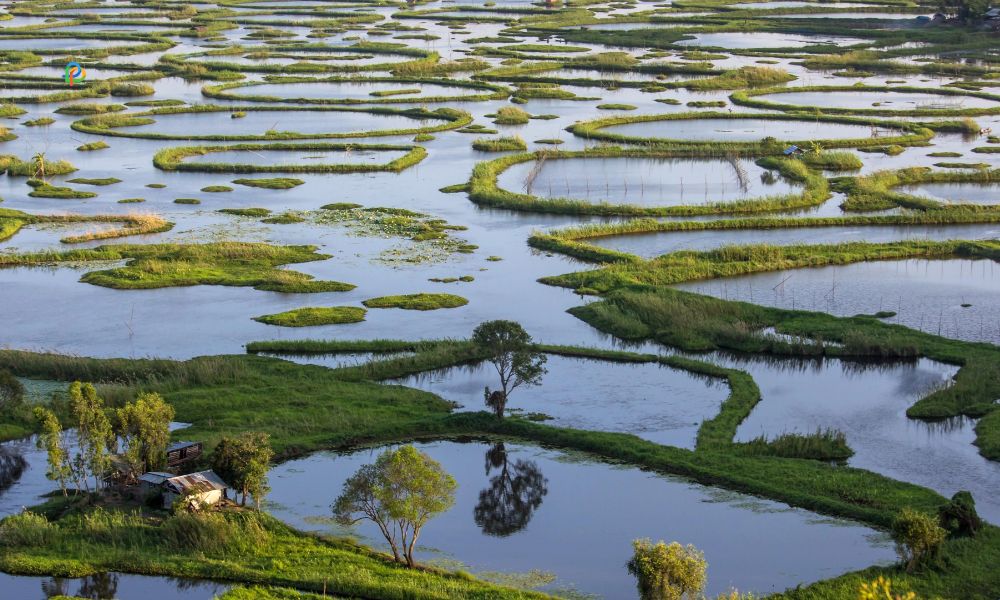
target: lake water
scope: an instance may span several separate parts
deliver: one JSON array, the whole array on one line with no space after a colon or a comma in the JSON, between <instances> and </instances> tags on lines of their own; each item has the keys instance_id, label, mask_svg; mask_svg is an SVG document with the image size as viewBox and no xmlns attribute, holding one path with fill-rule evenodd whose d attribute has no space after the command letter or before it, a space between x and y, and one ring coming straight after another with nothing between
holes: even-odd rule
<instances>
[{"instance_id":1,"label":"lake water","mask_svg":"<svg viewBox=\"0 0 1000 600\"><path fill-rule=\"evenodd\" d=\"M697 485L679 478L663 476L633 468L602 463L580 454L566 454L523 444L443 441L415 445L440 463L458 482L455 506L429 523L420 537L417 561L460 561L474 572L493 571L524 573L535 568L557 576L545 589L570 588L608 598L634 597L635 583L625 570L633 539L643 537L693 544L704 552L709 565L707 591L714 595L735 586L742 591L771 592L895 558L884 535L850 522L823 517L778 503ZM319 453L274 467L269 475L273 490L268 498L268 510L294 526L310 530L345 532L331 520L330 505L340 492L344 481L361 466L374 461L379 450L362 450L349 454ZM366 521L352 530L368 543L383 547L377 528Z\"/></svg>"},{"instance_id":2,"label":"lake water","mask_svg":"<svg viewBox=\"0 0 1000 600\"><path fill-rule=\"evenodd\" d=\"M724 381L700 377L687 372L655 364L627 364L549 355L545 366L549 370L539 386L518 388L510 397L508 407L526 413L542 413L553 418L549 424L564 427L632 433L654 442L693 449L698 426L705 420L715 416L730 391ZM493 366L489 362L424 373L390 382L431 391L472 411L484 410L483 391L486 386L496 389L499 382Z\"/></svg>"},{"instance_id":3,"label":"lake water","mask_svg":"<svg viewBox=\"0 0 1000 600\"><path fill-rule=\"evenodd\" d=\"M990 260L912 260L882 261L771 272L712 281L680 284L678 288L735 300L749 300L752 294L755 303L786 308L822 311L841 316L875 313L882 310L898 312L896 316L887 320L930 333L972 341L1000 343L1000 265Z\"/></svg>"}]
</instances>

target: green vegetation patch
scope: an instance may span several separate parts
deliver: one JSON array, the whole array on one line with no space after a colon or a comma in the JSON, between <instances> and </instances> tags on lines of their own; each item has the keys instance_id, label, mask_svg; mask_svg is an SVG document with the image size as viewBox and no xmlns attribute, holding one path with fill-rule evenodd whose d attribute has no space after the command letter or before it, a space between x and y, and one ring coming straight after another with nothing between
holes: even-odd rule
<instances>
[{"instance_id":1,"label":"green vegetation patch","mask_svg":"<svg viewBox=\"0 0 1000 600\"><path fill-rule=\"evenodd\" d=\"M377 261L386 264L418 264L440 262L457 253L467 254L478 248L451 233L464 230L464 226L450 224L443 220L424 214L404 209L383 207L366 208L350 203L336 203L323 206L323 210L303 215L319 225L336 225L346 227L355 235L368 237L395 238L404 240L404 244L381 251Z\"/></svg>"},{"instance_id":2,"label":"green vegetation patch","mask_svg":"<svg viewBox=\"0 0 1000 600\"><path fill-rule=\"evenodd\" d=\"M252 217L265 217L271 214L271 210L264 208L223 208L225 209L220 209L216 212L237 216Z\"/></svg>"},{"instance_id":3,"label":"green vegetation patch","mask_svg":"<svg viewBox=\"0 0 1000 600\"><path fill-rule=\"evenodd\" d=\"M79 178L69 179L68 182L71 183L86 185L105 186L120 183L122 180L112 177L106 178Z\"/></svg>"},{"instance_id":4,"label":"green vegetation patch","mask_svg":"<svg viewBox=\"0 0 1000 600\"><path fill-rule=\"evenodd\" d=\"M79 151L94 151L104 149L111 147L105 142L101 141L100 141L86 143L81 145L76 148Z\"/></svg>"},{"instance_id":5,"label":"green vegetation patch","mask_svg":"<svg viewBox=\"0 0 1000 600\"><path fill-rule=\"evenodd\" d=\"M348 173L385 171L399 172L422 161L428 153L422 146L341 144L325 143L307 143L293 144L277 143L273 144L242 144L222 146L194 146L167 148L159 151L154 155L153 163L158 169L169 171L247 173ZM243 152L252 153L260 151L314 151L367 152L406 152L402 156L385 163L328 163L281 165L264 165L252 163L214 163L204 162L188 163L182 162L185 158L221 152Z\"/></svg>"},{"instance_id":6,"label":"green vegetation patch","mask_svg":"<svg viewBox=\"0 0 1000 600\"><path fill-rule=\"evenodd\" d=\"M356 286L333 281L315 281L313 277L302 273L278 268L283 265L328 259L329 255L317 254L315 246L276 246L259 243L221 242L205 244L108 245L84 250L3 255L0 259L0 267L37 266L108 261L127 261L124 266L86 273L80 280L86 283L116 289L152 289L200 285L245 286L260 290L293 293L348 291Z\"/></svg>"},{"instance_id":7,"label":"green vegetation patch","mask_svg":"<svg viewBox=\"0 0 1000 600\"><path fill-rule=\"evenodd\" d=\"M813 112L817 114L845 114L919 117L924 116L975 116L1000 114L1000 95L983 92L967 91L958 89L903 86L877 86L853 85L849 86L805 86L793 88L766 88L736 91L729 98L735 104L768 110L794 112ZM934 106L898 109L881 107L861 108L835 107L818 107L784 104L779 101L765 99L764 96L778 96L792 92L820 92L834 94L840 92L872 92L886 95L889 99L893 93L907 93L934 94L942 97L941 106ZM962 97L973 97L993 101L997 106L963 108L960 103Z\"/></svg>"},{"instance_id":8,"label":"green vegetation patch","mask_svg":"<svg viewBox=\"0 0 1000 600\"><path fill-rule=\"evenodd\" d=\"M545 198L529 194L511 192L499 187L498 180L501 173L517 164L534 161L538 164L553 160L574 159L596 159L612 157L647 158L696 158L700 156L714 156L711 152L700 152L682 148L675 150L661 149L634 149L611 146L599 146L585 151L563 151L547 149L529 153L510 154L490 161L481 162L476 165L468 185L469 198L476 204L521 211L563 214L586 214L612 216L667 216L750 213L816 206L829 198L829 185L827 180L800 160L774 157L765 157L758 160L757 164L767 169L777 170L784 178L802 183L805 188L800 192L786 195L692 205L666 206L647 206L628 204L594 203L572 198ZM733 160L740 160L739 155L728 155Z\"/></svg>"},{"instance_id":9,"label":"green vegetation patch","mask_svg":"<svg viewBox=\"0 0 1000 600\"><path fill-rule=\"evenodd\" d=\"M521 151L527 150L527 145L525 141L518 136L508 136L510 137L482 138L473 141L472 146L474 150L486 152Z\"/></svg>"},{"instance_id":10,"label":"green vegetation patch","mask_svg":"<svg viewBox=\"0 0 1000 600\"><path fill-rule=\"evenodd\" d=\"M242 178L231 181L232 183L245 186L252 187L270 189L290 189L306 183L303 180L294 178L264 178L252 179Z\"/></svg>"},{"instance_id":11,"label":"green vegetation patch","mask_svg":"<svg viewBox=\"0 0 1000 600\"><path fill-rule=\"evenodd\" d=\"M424 311L460 307L468 304L468 300L457 295L432 293L413 294L377 297L363 301L364 306L371 308L394 308Z\"/></svg>"},{"instance_id":12,"label":"green vegetation patch","mask_svg":"<svg viewBox=\"0 0 1000 600\"><path fill-rule=\"evenodd\" d=\"M306 307L280 313L255 317L254 320L265 324L287 327L302 327L354 323L365 321L366 309L358 307L340 306L338 307Z\"/></svg>"},{"instance_id":13,"label":"green vegetation patch","mask_svg":"<svg viewBox=\"0 0 1000 600\"><path fill-rule=\"evenodd\" d=\"M576 123L566 129L573 134L584 138L616 143L637 144L692 150L705 155L723 155L728 151L736 151L780 155L791 143L807 149L816 146L828 149L835 148L860 148L890 144L907 145L922 144L933 138L935 132L922 124L903 121L888 120L842 116L760 113L696 112L684 112L655 115L623 115ZM623 124L679 120L689 120L696 121L700 119L750 119L783 120L853 124L890 130L894 135L848 139L829 139L779 140L769 137L756 141L703 141L635 136L607 132L607 128Z\"/></svg>"},{"instance_id":14,"label":"green vegetation patch","mask_svg":"<svg viewBox=\"0 0 1000 600\"><path fill-rule=\"evenodd\" d=\"M237 111L232 106L204 104L185 106L165 106L138 113L101 115L93 116L76 121L70 126L76 131L98 135L144 139L232 142L340 139L385 136L401 136L444 131L462 127L472 122L472 117L468 112L452 108L444 107L433 110L422 108L401 109L376 106L241 106ZM255 134L203 134L197 131L161 133L143 130L143 126L153 125L161 115L167 121L171 115L198 114L227 114L232 118L240 118L251 112L273 114L277 122L283 113L313 113L317 119L335 119L338 115L346 113L366 113L379 116L402 117L429 124L415 127L349 132L305 133L273 129Z\"/></svg>"}]
</instances>

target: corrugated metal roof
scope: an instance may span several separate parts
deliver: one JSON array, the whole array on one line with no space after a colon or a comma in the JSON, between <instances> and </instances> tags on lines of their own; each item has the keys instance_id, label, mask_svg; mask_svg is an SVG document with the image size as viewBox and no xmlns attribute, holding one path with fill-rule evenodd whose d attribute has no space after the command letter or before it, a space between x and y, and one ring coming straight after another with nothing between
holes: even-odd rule
<instances>
[{"instance_id":1,"label":"corrugated metal roof","mask_svg":"<svg viewBox=\"0 0 1000 600\"><path fill-rule=\"evenodd\" d=\"M164 472L148 472L141 475L138 479L141 481L151 483L158 485L175 476L173 474Z\"/></svg>"},{"instance_id":2,"label":"corrugated metal roof","mask_svg":"<svg viewBox=\"0 0 1000 600\"><path fill-rule=\"evenodd\" d=\"M183 448L196 446L200 444L199 442L183 441L178 441L170 444L167 448L167 452L171 452Z\"/></svg>"},{"instance_id":3,"label":"corrugated metal roof","mask_svg":"<svg viewBox=\"0 0 1000 600\"><path fill-rule=\"evenodd\" d=\"M223 490L228 487L220 477L211 470L173 477L165 481L165 485L169 486L177 492L182 494L191 492L198 493L203 493L216 490Z\"/></svg>"}]
</instances>

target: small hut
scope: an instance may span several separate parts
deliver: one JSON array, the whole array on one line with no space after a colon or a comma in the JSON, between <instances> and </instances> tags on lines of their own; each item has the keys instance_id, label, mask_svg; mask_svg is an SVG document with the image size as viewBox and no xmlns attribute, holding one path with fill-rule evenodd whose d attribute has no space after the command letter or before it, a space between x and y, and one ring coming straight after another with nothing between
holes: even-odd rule
<instances>
[{"instance_id":1,"label":"small hut","mask_svg":"<svg viewBox=\"0 0 1000 600\"><path fill-rule=\"evenodd\" d=\"M170 444L167 448L167 467L172 470L177 469L187 463L195 460L202 455L203 447L202 442L178 441Z\"/></svg>"},{"instance_id":2,"label":"small hut","mask_svg":"<svg viewBox=\"0 0 1000 600\"><path fill-rule=\"evenodd\" d=\"M156 492L161 492L163 483L176 476L174 474L165 472L146 472L138 478L138 484L140 493L145 496L151 495Z\"/></svg>"},{"instance_id":3,"label":"small hut","mask_svg":"<svg viewBox=\"0 0 1000 600\"><path fill-rule=\"evenodd\" d=\"M177 476L172 476L162 482L163 502L164 508L171 508L179 498L186 498L190 504L190 508L196 509L205 506L215 505L226 498L228 486L214 471L209 470L200 472Z\"/></svg>"}]
</instances>

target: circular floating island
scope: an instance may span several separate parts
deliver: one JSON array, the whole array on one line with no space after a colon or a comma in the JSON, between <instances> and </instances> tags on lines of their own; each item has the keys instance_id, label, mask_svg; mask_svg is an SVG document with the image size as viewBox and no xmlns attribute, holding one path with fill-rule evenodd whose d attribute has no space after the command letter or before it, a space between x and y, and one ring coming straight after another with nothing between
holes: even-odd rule
<instances>
[{"instance_id":1,"label":"circular floating island","mask_svg":"<svg viewBox=\"0 0 1000 600\"><path fill-rule=\"evenodd\" d=\"M433 111L421 108L403 110L384 107L341 107L235 106L196 105L160 108L128 115L105 115L86 118L73 123L72 129L86 133L119 137L166 140L245 141L353 138L387 136L406 136L458 128L471 123L471 116L466 112L448 108L441 108Z\"/></svg>"},{"instance_id":2,"label":"circular floating island","mask_svg":"<svg viewBox=\"0 0 1000 600\"><path fill-rule=\"evenodd\" d=\"M168 148L157 152L153 159L154 166L162 170L228 173L350 173L383 171L398 172L418 163L426 157L426 149L418 146L312 143L308 144L243 144L223 146L193 146ZM389 154L389 162L372 162L379 153ZM248 159L253 162L234 162ZM283 162L290 158L297 162Z\"/></svg>"},{"instance_id":3,"label":"circular floating island","mask_svg":"<svg viewBox=\"0 0 1000 600\"><path fill-rule=\"evenodd\" d=\"M444 79L422 78L351 78L271 77L259 82L240 82L205 86L202 91L203 95L219 99L256 102L272 102L306 104L369 104L480 101L504 99L510 95L510 90L502 86L477 82Z\"/></svg>"},{"instance_id":4,"label":"circular floating island","mask_svg":"<svg viewBox=\"0 0 1000 600\"><path fill-rule=\"evenodd\" d=\"M902 116L976 116L1000 114L1000 95L990 93L948 88L865 86L856 85L852 86L822 86L770 88L737 91L729 97L733 103L762 109L798 112L820 111L824 113L843 114Z\"/></svg>"},{"instance_id":5,"label":"circular floating island","mask_svg":"<svg viewBox=\"0 0 1000 600\"><path fill-rule=\"evenodd\" d=\"M825 148L846 147L858 147L889 144L906 145L925 142L933 137L933 132L918 123L833 116L777 114L704 112L690 112L653 115L619 116L574 124L567 130L580 137L617 143L650 144L708 147L723 143L728 149L760 147L766 138L772 138L776 145L818 143Z\"/></svg>"}]
</instances>

